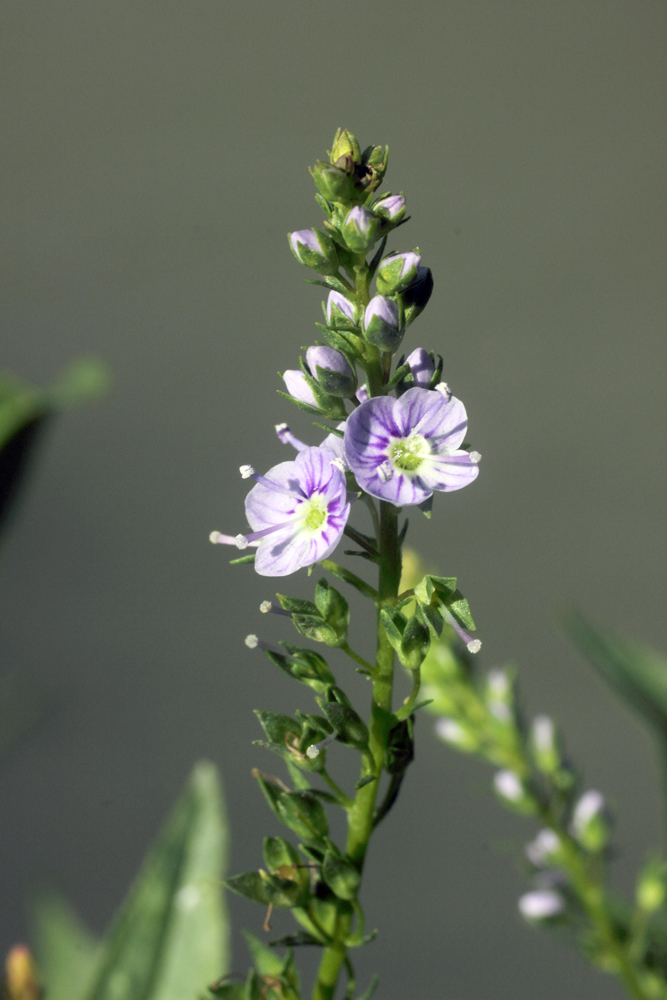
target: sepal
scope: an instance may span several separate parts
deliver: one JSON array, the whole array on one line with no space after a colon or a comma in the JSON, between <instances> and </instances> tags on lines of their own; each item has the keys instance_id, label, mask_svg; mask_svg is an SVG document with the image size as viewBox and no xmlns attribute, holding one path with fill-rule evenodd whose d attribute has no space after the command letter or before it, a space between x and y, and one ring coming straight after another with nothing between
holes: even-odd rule
<instances>
[{"instance_id":1,"label":"sepal","mask_svg":"<svg viewBox=\"0 0 667 1000\"><path fill-rule=\"evenodd\" d=\"M336 734L337 739L344 744L362 752L367 752L369 735L367 727L357 712L353 709L348 700L340 688L332 687L327 692L327 700L318 699L318 703Z\"/></svg>"},{"instance_id":2,"label":"sepal","mask_svg":"<svg viewBox=\"0 0 667 1000\"><path fill-rule=\"evenodd\" d=\"M254 773L269 805L280 821L306 842L320 842L328 833L328 823L322 804L315 795L308 791L286 792L271 781L267 781L258 771Z\"/></svg>"},{"instance_id":3,"label":"sepal","mask_svg":"<svg viewBox=\"0 0 667 1000\"><path fill-rule=\"evenodd\" d=\"M328 234L318 230L313 229L292 232L288 234L288 239L292 252L299 262L323 275L335 275L338 269L338 256L334 242Z\"/></svg>"}]
</instances>

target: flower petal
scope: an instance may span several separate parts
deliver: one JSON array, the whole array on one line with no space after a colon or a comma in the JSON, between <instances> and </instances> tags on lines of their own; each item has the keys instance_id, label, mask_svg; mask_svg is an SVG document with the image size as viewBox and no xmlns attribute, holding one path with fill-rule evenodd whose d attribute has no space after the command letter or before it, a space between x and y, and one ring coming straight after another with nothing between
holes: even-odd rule
<instances>
[{"instance_id":1,"label":"flower petal","mask_svg":"<svg viewBox=\"0 0 667 1000\"><path fill-rule=\"evenodd\" d=\"M399 437L407 437L412 433L418 433L428 440L433 450L440 452L452 452L460 447L464 440L467 428L467 416L464 404L453 396L448 401L440 392L414 387L403 394L396 403L393 416L400 429Z\"/></svg>"},{"instance_id":2,"label":"flower petal","mask_svg":"<svg viewBox=\"0 0 667 1000\"><path fill-rule=\"evenodd\" d=\"M466 486L475 480L479 472L479 465L472 461L468 452L460 450L451 454L433 455L422 472L422 479L431 489L445 492L457 490Z\"/></svg>"}]
</instances>

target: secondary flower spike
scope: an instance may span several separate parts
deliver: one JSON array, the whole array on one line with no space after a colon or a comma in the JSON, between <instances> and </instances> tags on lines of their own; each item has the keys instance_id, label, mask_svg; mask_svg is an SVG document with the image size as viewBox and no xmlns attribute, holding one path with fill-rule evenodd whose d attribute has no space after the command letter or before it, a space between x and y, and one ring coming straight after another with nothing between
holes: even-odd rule
<instances>
[{"instance_id":1,"label":"secondary flower spike","mask_svg":"<svg viewBox=\"0 0 667 1000\"><path fill-rule=\"evenodd\" d=\"M428 499L434 491L452 491L466 486L477 477L479 456L460 449L467 430L467 416L463 403L446 392L432 391L416 387L407 391L398 400L387 396L373 397L361 405L347 418L345 434L345 453L346 459L361 488L372 496L392 502L397 506L416 505Z\"/></svg>"},{"instance_id":2,"label":"secondary flower spike","mask_svg":"<svg viewBox=\"0 0 667 1000\"><path fill-rule=\"evenodd\" d=\"M244 548L258 541L255 570L262 576L285 576L328 557L338 544L349 516L350 506L347 500L345 477L337 466L335 453L326 448L308 447L300 451L295 460L281 463L270 470L266 476L259 476L249 467L242 467L242 474L255 478L256 484L245 499L246 517L253 530L250 534L236 536L236 547Z\"/></svg>"}]
</instances>

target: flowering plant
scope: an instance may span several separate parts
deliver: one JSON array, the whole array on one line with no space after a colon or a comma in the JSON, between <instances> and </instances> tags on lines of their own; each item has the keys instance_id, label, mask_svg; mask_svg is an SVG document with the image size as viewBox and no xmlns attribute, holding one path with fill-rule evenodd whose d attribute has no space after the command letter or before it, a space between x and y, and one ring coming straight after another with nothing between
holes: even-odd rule
<instances>
[{"instance_id":1,"label":"flowering plant","mask_svg":"<svg viewBox=\"0 0 667 1000\"><path fill-rule=\"evenodd\" d=\"M250 464L241 467L241 476L255 480L244 505L250 529L236 534L211 533L211 541L249 551L232 562L252 563L260 576L283 577L316 565L371 601L377 653L372 663L349 646L350 611L347 599L324 576L316 583L314 600L277 594L277 601L263 601L261 611L289 616L299 635L345 653L372 685L370 715L365 722L321 653L284 641L280 649L251 634L245 644L260 649L289 677L312 688L320 711L291 718L268 710L257 712L269 749L285 760L291 787L272 775L254 772L271 810L299 839L298 847L279 836L264 840L264 868L229 878L229 889L268 908L267 931L272 908L290 909L300 928L277 943L289 948L283 961L254 937L248 938L256 966L245 983L224 978L213 991L231 1000L250 1000L268 990L283 1000L296 1000L302 995L290 948L304 943L322 948L312 1000L333 1000L342 970L348 972L347 999L357 995L349 951L367 942L359 893L370 836L392 807L413 754L413 725L420 705L421 667L431 643L444 633L460 637L472 654L480 648L469 606L452 577L426 576L401 592L402 548L408 526L402 509L415 505L430 517L434 495L466 487L478 476L480 455L466 444L467 413L442 377L442 359L420 347L395 360L408 329L427 305L433 288L432 274L416 248L384 255L388 237L406 222L404 195L379 192L387 167L387 149L371 146L362 151L352 133L338 130L328 162L320 162L311 170L325 218L321 228L291 232L288 243L299 262L320 274L313 282L328 290L318 341L283 377L286 399L315 416L326 437L315 447L298 440L284 423L275 428L280 442L295 448L297 455L259 475ZM338 742L360 755L359 777L354 790L340 788L327 770L326 750ZM357 547L344 553L377 569L376 587L331 557L346 535ZM347 817L347 841L337 845L330 832L325 807L341 808ZM399 707L393 701L395 658L411 677L411 692ZM371 526L352 526L361 507ZM375 988L376 979L357 1000L368 1000Z\"/></svg>"}]
</instances>

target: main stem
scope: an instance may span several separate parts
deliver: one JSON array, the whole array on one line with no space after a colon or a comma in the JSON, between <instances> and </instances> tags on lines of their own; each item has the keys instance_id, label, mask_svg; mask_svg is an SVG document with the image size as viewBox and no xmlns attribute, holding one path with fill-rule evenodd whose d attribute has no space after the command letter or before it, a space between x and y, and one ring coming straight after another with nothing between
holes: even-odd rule
<instances>
[{"instance_id":1,"label":"main stem","mask_svg":"<svg viewBox=\"0 0 667 1000\"><path fill-rule=\"evenodd\" d=\"M392 717L392 704L394 661L394 653L381 623L378 610L376 667L373 682L372 705L369 729L369 748L373 763L373 773L376 779L359 789L348 815L347 855L362 872L368 843L372 833L375 807ZM385 601L393 601L397 597L401 573L401 555L398 540L398 511L392 504L382 501L380 505L380 536L378 540L380 554L379 587L379 606ZM339 976L346 959L346 942L351 930L352 914L340 913L337 919L333 942L324 950L311 1000L333 1000Z\"/></svg>"}]
</instances>

